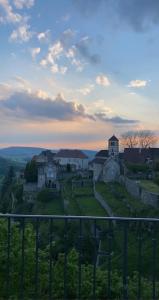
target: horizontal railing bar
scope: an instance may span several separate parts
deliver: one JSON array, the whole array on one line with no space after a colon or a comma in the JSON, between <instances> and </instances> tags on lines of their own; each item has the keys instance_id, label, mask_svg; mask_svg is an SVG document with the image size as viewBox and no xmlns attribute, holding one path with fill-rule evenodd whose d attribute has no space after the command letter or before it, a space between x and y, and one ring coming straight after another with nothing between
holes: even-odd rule
<instances>
[{"instance_id":1,"label":"horizontal railing bar","mask_svg":"<svg viewBox=\"0 0 159 300\"><path fill-rule=\"evenodd\" d=\"M15 218L20 219L24 218L33 219L70 219L78 220L82 219L89 220L107 220L126 221L140 221L155 222L159 222L159 218L152 218L140 217L142 218L136 217L119 217L115 216L111 217L106 217L88 216L81 216L63 215L36 215L18 214L1 214L0 212L0 218Z\"/></svg>"}]
</instances>

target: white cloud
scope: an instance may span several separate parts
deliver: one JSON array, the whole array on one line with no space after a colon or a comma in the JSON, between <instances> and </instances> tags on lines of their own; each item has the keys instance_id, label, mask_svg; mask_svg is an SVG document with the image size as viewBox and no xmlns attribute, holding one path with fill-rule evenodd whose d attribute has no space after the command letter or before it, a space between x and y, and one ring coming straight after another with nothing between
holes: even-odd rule
<instances>
[{"instance_id":1,"label":"white cloud","mask_svg":"<svg viewBox=\"0 0 159 300\"><path fill-rule=\"evenodd\" d=\"M96 78L96 83L99 85L105 86L109 86L110 84L110 82L107 76L100 74L102 75L98 75Z\"/></svg>"},{"instance_id":2,"label":"white cloud","mask_svg":"<svg viewBox=\"0 0 159 300\"><path fill-rule=\"evenodd\" d=\"M47 65L47 60L46 59L42 59L40 62L40 64L42 67L46 67Z\"/></svg>"},{"instance_id":3,"label":"white cloud","mask_svg":"<svg viewBox=\"0 0 159 300\"><path fill-rule=\"evenodd\" d=\"M13 31L10 36L10 41L26 42L28 42L33 35L33 33L34 32L30 31L30 25L26 24L24 24L20 25L17 29L13 30Z\"/></svg>"},{"instance_id":4,"label":"white cloud","mask_svg":"<svg viewBox=\"0 0 159 300\"><path fill-rule=\"evenodd\" d=\"M106 114L113 114L113 112L111 108L107 106L106 105L106 101L103 99L99 99L92 103L92 107L91 107L93 112L102 112Z\"/></svg>"},{"instance_id":5,"label":"white cloud","mask_svg":"<svg viewBox=\"0 0 159 300\"><path fill-rule=\"evenodd\" d=\"M45 32L41 32L37 34L37 37L40 42L48 42L49 41L50 31L51 30L46 30Z\"/></svg>"},{"instance_id":6,"label":"white cloud","mask_svg":"<svg viewBox=\"0 0 159 300\"><path fill-rule=\"evenodd\" d=\"M73 58L71 62L72 64L72 65L76 66L76 70L79 72L82 72L84 68L84 67L86 64L87 63L83 63L81 60L74 58Z\"/></svg>"},{"instance_id":7,"label":"white cloud","mask_svg":"<svg viewBox=\"0 0 159 300\"><path fill-rule=\"evenodd\" d=\"M85 96L89 94L93 91L94 87L94 85L93 84L89 84L84 87L80 89L77 90Z\"/></svg>"},{"instance_id":8,"label":"white cloud","mask_svg":"<svg viewBox=\"0 0 159 300\"><path fill-rule=\"evenodd\" d=\"M21 9L25 8L25 7L29 9L30 8L34 5L34 0L14 0L14 4L17 9Z\"/></svg>"},{"instance_id":9,"label":"white cloud","mask_svg":"<svg viewBox=\"0 0 159 300\"><path fill-rule=\"evenodd\" d=\"M32 48L31 51L31 55L34 60L38 54L39 54L41 50L40 47L36 47L38 48Z\"/></svg>"},{"instance_id":10,"label":"white cloud","mask_svg":"<svg viewBox=\"0 0 159 300\"><path fill-rule=\"evenodd\" d=\"M51 67L51 72L55 74L58 73L62 74L63 75L66 73L68 68L65 66L61 66L63 67L58 66L58 64L53 64Z\"/></svg>"},{"instance_id":11,"label":"white cloud","mask_svg":"<svg viewBox=\"0 0 159 300\"><path fill-rule=\"evenodd\" d=\"M139 88L145 87L147 85L147 81L145 80L132 80L131 82L130 80L128 87Z\"/></svg>"},{"instance_id":12,"label":"white cloud","mask_svg":"<svg viewBox=\"0 0 159 300\"><path fill-rule=\"evenodd\" d=\"M7 83L0 82L0 100L4 100L2 99L7 98L12 94L12 87Z\"/></svg>"},{"instance_id":13,"label":"white cloud","mask_svg":"<svg viewBox=\"0 0 159 300\"><path fill-rule=\"evenodd\" d=\"M46 58L47 64L54 64L56 59L57 60L58 60L64 50L62 45L60 41L57 41L57 42L53 44L53 45L49 47L49 50Z\"/></svg>"},{"instance_id":14,"label":"white cloud","mask_svg":"<svg viewBox=\"0 0 159 300\"><path fill-rule=\"evenodd\" d=\"M69 69L65 66L61 66L63 67L60 67L60 73L64 75L67 71Z\"/></svg>"},{"instance_id":15,"label":"white cloud","mask_svg":"<svg viewBox=\"0 0 159 300\"><path fill-rule=\"evenodd\" d=\"M69 58L74 58L76 54L76 48L74 47L71 48L70 47L66 53L66 57Z\"/></svg>"},{"instance_id":16,"label":"white cloud","mask_svg":"<svg viewBox=\"0 0 159 300\"><path fill-rule=\"evenodd\" d=\"M1 6L4 12L4 14L5 15L1 16L1 22L6 23L17 23L21 21L22 20L22 16L19 14L14 12L13 9L8 0L0 0L0 8Z\"/></svg>"}]
</instances>

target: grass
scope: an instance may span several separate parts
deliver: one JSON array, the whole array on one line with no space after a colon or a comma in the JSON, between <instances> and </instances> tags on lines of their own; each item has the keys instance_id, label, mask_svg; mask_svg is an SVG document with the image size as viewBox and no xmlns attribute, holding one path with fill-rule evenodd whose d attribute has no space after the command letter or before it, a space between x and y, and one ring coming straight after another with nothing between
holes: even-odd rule
<instances>
[{"instance_id":1,"label":"grass","mask_svg":"<svg viewBox=\"0 0 159 300\"><path fill-rule=\"evenodd\" d=\"M107 213L106 212L100 205L94 197L85 197L77 199L78 204L81 209L83 215L96 216L107 216Z\"/></svg>"},{"instance_id":2,"label":"grass","mask_svg":"<svg viewBox=\"0 0 159 300\"><path fill-rule=\"evenodd\" d=\"M141 180L140 182L140 186L149 191L153 193L159 193L159 186L157 184L150 180Z\"/></svg>"},{"instance_id":3,"label":"grass","mask_svg":"<svg viewBox=\"0 0 159 300\"><path fill-rule=\"evenodd\" d=\"M140 215L142 210L144 210L146 206L140 201L131 196L121 184L117 183L106 183L100 182L96 184L96 189L103 197L103 198L108 204L111 208L115 216L135 216Z\"/></svg>"},{"instance_id":4,"label":"grass","mask_svg":"<svg viewBox=\"0 0 159 300\"><path fill-rule=\"evenodd\" d=\"M107 216L107 214L105 211L97 201L93 195L93 188L89 186L89 187L80 187L75 188L72 193L71 183L70 181L66 181L64 185L63 197L67 202L68 203L67 208L67 213L70 215L78 215Z\"/></svg>"},{"instance_id":5,"label":"grass","mask_svg":"<svg viewBox=\"0 0 159 300\"><path fill-rule=\"evenodd\" d=\"M53 197L52 200L45 202L36 201L36 202L33 209L33 213L37 214L41 214L58 215L63 215L64 213L63 205L63 201L61 197L57 196L55 197Z\"/></svg>"}]
</instances>

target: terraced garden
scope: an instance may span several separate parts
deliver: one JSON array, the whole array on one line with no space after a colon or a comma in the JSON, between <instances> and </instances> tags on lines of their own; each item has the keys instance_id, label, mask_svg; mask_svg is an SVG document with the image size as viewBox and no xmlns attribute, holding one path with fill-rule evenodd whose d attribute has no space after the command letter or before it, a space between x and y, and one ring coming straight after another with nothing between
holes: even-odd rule
<instances>
[{"instance_id":1,"label":"terraced garden","mask_svg":"<svg viewBox=\"0 0 159 300\"><path fill-rule=\"evenodd\" d=\"M137 216L146 216L149 211L154 210L153 208L142 203L140 200L136 199L130 195L122 185L118 183L109 183L98 182L96 185L96 190L101 194L103 198L108 204L111 208L115 216L130 216L134 217Z\"/></svg>"},{"instance_id":2,"label":"terraced garden","mask_svg":"<svg viewBox=\"0 0 159 300\"><path fill-rule=\"evenodd\" d=\"M87 187L77 187L72 191L71 181L66 181L68 182L64 184L63 198L64 196L65 201L67 204L67 208L66 209L68 214L79 215L99 216L107 216L107 214L95 198L93 194L93 189L91 186Z\"/></svg>"}]
</instances>

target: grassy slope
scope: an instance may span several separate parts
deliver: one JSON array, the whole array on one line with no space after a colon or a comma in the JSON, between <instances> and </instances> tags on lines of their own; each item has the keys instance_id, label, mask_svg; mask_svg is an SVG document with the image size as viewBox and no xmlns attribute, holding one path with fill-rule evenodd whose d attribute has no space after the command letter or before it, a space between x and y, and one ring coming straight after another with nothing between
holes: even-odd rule
<instances>
[{"instance_id":1,"label":"grassy slope","mask_svg":"<svg viewBox=\"0 0 159 300\"><path fill-rule=\"evenodd\" d=\"M140 186L153 193L159 193L159 185L155 184L153 181L147 180L141 180L140 182Z\"/></svg>"},{"instance_id":2,"label":"grassy slope","mask_svg":"<svg viewBox=\"0 0 159 300\"><path fill-rule=\"evenodd\" d=\"M67 206L67 210L68 214L76 215L105 216L107 215L105 211L100 205L94 197L93 195L93 191L92 187L88 187L76 188L72 193L71 183L69 180L64 186L64 192L63 196L67 201L68 205Z\"/></svg>"}]
</instances>

